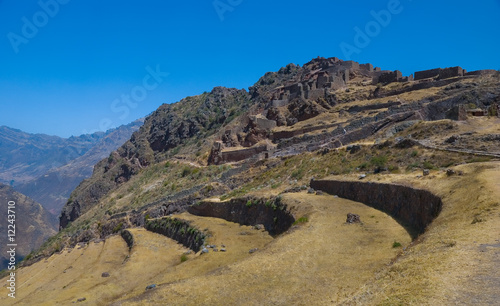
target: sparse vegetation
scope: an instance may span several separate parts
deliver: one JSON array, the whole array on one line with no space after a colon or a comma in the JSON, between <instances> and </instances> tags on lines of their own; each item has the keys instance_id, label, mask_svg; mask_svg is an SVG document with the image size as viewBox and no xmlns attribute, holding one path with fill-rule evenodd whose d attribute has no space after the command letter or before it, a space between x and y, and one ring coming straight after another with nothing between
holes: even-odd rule
<instances>
[{"instance_id":1,"label":"sparse vegetation","mask_svg":"<svg viewBox=\"0 0 500 306\"><path fill-rule=\"evenodd\" d=\"M293 225L303 224L304 223L308 222L308 217L306 216L302 216L304 217L301 217L294 222Z\"/></svg>"}]
</instances>

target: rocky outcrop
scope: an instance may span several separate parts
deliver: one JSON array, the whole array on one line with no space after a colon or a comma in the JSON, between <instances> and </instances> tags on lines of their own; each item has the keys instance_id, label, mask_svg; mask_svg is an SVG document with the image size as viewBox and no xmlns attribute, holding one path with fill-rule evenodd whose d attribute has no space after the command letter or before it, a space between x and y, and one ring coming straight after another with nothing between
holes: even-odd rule
<instances>
[{"instance_id":1,"label":"rocky outcrop","mask_svg":"<svg viewBox=\"0 0 500 306\"><path fill-rule=\"evenodd\" d=\"M286 205L283 204L280 197L265 199L247 197L245 198L238 198L223 202L202 201L188 208L189 213L200 216L221 218L228 221L238 223L242 225L249 225L254 226L261 223L267 231L272 235L278 235L288 230L295 220L293 216L287 209Z\"/></svg>"},{"instance_id":2,"label":"rocky outcrop","mask_svg":"<svg viewBox=\"0 0 500 306\"><path fill-rule=\"evenodd\" d=\"M248 109L250 105L250 98L246 90L231 89L220 87L215 87L212 92L192 97L188 97L174 104L165 104L161 106L145 120L144 124L126 143L107 158L100 161L94 168L94 172L91 178L83 182L77 187L64 207L60 215L60 227L65 228L69 222L73 221L98 203L102 197L122 184L128 181L142 169L153 163L161 162L170 156L175 155L173 149L193 139L201 140L214 133L223 125Z\"/></svg>"},{"instance_id":3,"label":"rocky outcrop","mask_svg":"<svg viewBox=\"0 0 500 306\"><path fill-rule=\"evenodd\" d=\"M401 224L406 227L409 232L414 238L423 233L428 225L437 217L441 210L442 206L442 202L440 198L428 191L400 185L383 183L350 181L332 180L312 180L309 185L316 190L321 190L330 194L362 203L385 212L393 217Z\"/></svg>"}]
</instances>

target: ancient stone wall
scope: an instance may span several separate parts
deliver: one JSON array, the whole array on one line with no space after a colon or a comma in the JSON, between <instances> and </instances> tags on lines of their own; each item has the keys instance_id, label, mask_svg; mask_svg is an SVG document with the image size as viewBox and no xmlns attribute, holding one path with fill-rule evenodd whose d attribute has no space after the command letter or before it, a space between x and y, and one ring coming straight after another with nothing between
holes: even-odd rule
<instances>
[{"instance_id":1,"label":"ancient stone wall","mask_svg":"<svg viewBox=\"0 0 500 306\"><path fill-rule=\"evenodd\" d=\"M259 154L268 150L268 149L267 145L261 145L259 146L253 146L253 147L236 150L224 151L221 152L221 160L216 164L221 164L231 162L236 162L247 159L254 156Z\"/></svg>"},{"instance_id":2,"label":"ancient stone wall","mask_svg":"<svg viewBox=\"0 0 500 306\"><path fill-rule=\"evenodd\" d=\"M440 70L439 77L441 79L445 79L455 77L460 77L464 75L463 70L462 68L457 66L458 67L451 67L443 69Z\"/></svg>"},{"instance_id":3,"label":"ancient stone wall","mask_svg":"<svg viewBox=\"0 0 500 306\"><path fill-rule=\"evenodd\" d=\"M282 204L280 197L264 199L249 197L233 199L225 202L220 202L202 201L188 208L188 212L194 215L200 216L220 218L243 225L248 225L253 226L261 223L267 231L272 235L278 235L288 230L295 220L293 216L287 209L286 205Z\"/></svg>"},{"instance_id":4,"label":"ancient stone wall","mask_svg":"<svg viewBox=\"0 0 500 306\"><path fill-rule=\"evenodd\" d=\"M145 228L150 231L161 234L177 241L182 244L186 247L191 249L196 252L198 252L205 241L206 235L201 231L195 227L190 225L190 223L186 221L174 218L165 218L161 219L147 220L145 223Z\"/></svg>"},{"instance_id":5,"label":"ancient stone wall","mask_svg":"<svg viewBox=\"0 0 500 306\"><path fill-rule=\"evenodd\" d=\"M366 64L361 64L360 63L359 68L368 72L373 72L374 68L372 64L368 63Z\"/></svg>"},{"instance_id":6,"label":"ancient stone wall","mask_svg":"<svg viewBox=\"0 0 500 306\"><path fill-rule=\"evenodd\" d=\"M402 75L401 71L395 70L397 71L385 72L381 74L377 77L374 77L373 80L375 84L380 83L384 84L388 84L394 82L398 82L403 78Z\"/></svg>"},{"instance_id":7,"label":"ancient stone wall","mask_svg":"<svg viewBox=\"0 0 500 306\"><path fill-rule=\"evenodd\" d=\"M385 212L392 216L401 224L407 228L409 232L414 238L425 231L426 227L437 217L442 208L442 202L440 198L428 191L400 185L371 182L345 181L334 180L312 180L309 185L316 190L321 190L330 194L362 203Z\"/></svg>"},{"instance_id":8,"label":"ancient stone wall","mask_svg":"<svg viewBox=\"0 0 500 306\"><path fill-rule=\"evenodd\" d=\"M438 77L441 70L440 68L437 68L435 69L420 71L415 72L414 79L417 80L425 79L430 78Z\"/></svg>"},{"instance_id":9,"label":"ancient stone wall","mask_svg":"<svg viewBox=\"0 0 500 306\"><path fill-rule=\"evenodd\" d=\"M447 112L446 113L446 119L461 121L466 120L467 118L467 113L465 105L457 105L453 107Z\"/></svg>"},{"instance_id":10,"label":"ancient stone wall","mask_svg":"<svg viewBox=\"0 0 500 306\"><path fill-rule=\"evenodd\" d=\"M464 76L464 72L462 68L458 66L454 67L451 67L443 69L439 68L428 70L415 72L415 76L414 79L417 80L439 77L437 78L442 79L446 79L454 77L459 77Z\"/></svg>"},{"instance_id":11,"label":"ancient stone wall","mask_svg":"<svg viewBox=\"0 0 500 306\"><path fill-rule=\"evenodd\" d=\"M397 106L401 105L401 102L390 101L386 103L372 104L361 106L357 105L350 107L347 111L350 113L354 113L369 110L375 110L384 108L388 108L392 106Z\"/></svg>"},{"instance_id":12,"label":"ancient stone wall","mask_svg":"<svg viewBox=\"0 0 500 306\"><path fill-rule=\"evenodd\" d=\"M133 248L134 242L133 235L127 230L122 230L121 232L121 236L124 240L129 248L129 250Z\"/></svg>"},{"instance_id":13,"label":"ancient stone wall","mask_svg":"<svg viewBox=\"0 0 500 306\"><path fill-rule=\"evenodd\" d=\"M470 76L478 76L482 75L493 74L497 72L496 70L486 69L488 70L478 70L465 73L465 75Z\"/></svg>"},{"instance_id":14,"label":"ancient stone wall","mask_svg":"<svg viewBox=\"0 0 500 306\"><path fill-rule=\"evenodd\" d=\"M306 92L306 93L305 97L310 100L312 100L314 101L320 98L324 98L325 96L325 89L316 89Z\"/></svg>"}]
</instances>

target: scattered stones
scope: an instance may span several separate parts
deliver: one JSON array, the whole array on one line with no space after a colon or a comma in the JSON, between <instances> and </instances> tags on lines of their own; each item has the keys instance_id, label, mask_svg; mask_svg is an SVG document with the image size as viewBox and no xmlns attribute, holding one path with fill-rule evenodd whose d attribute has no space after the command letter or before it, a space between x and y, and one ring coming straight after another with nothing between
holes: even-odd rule
<instances>
[{"instance_id":1,"label":"scattered stones","mask_svg":"<svg viewBox=\"0 0 500 306\"><path fill-rule=\"evenodd\" d=\"M360 216L356 214L348 213L347 216L346 223L350 224L357 223L361 223Z\"/></svg>"},{"instance_id":2,"label":"scattered stones","mask_svg":"<svg viewBox=\"0 0 500 306\"><path fill-rule=\"evenodd\" d=\"M202 254L206 253L210 253L209 252L207 248L203 248L202 250Z\"/></svg>"},{"instance_id":3,"label":"scattered stones","mask_svg":"<svg viewBox=\"0 0 500 306\"><path fill-rule=\"evenodd\" d=\"M446 172L447 176L451 176L456 174L456 172L452 169L447 169Z\"/></svg>"},{"instance_id":4,"label":"scattered stones","mask_svg":"<svg viewBox=\"0 0 500 306\"><path fill-rule=\"evenodd\" d=\"M263 224L258 224L253 227L257 230L264 230L265 228Z\"/></svg>"},{"instance_id":5,"label":"scattered stones","mask_svg":"<svg viewBox=\"0 0 500 306\"><path fill-rule=\"evenodd\" d=\"M360 180L366 178L366 174L363 174L359 176L359 178Z\"/></svg>"},{"instance_id":6,"label":"scattered stones","mask_svg":"<svg viewBox=\"0 0 500 306\"><path fill-rule=\"evenodd\" d=\"M150 290L156 288L156 284L150 284L152 285L148 285L146 288L146 290Z\"/></svg>"},{"instance_id":7,"label":"scattered stones","mask_svg":"<svg viewBox=\"0 0 500 306\"><path fill-rule=\"evenodd\" d=\"M361 146L356 144L354 145L349 145L346 147L346 151L349 152L351 153L349 154L354 154L360 151L361 150Z\"/></svg>"},{"instance_id":8,"label":"scattered stones","mask_svg":"<svg viewBox=\"0 0 500 306\"><path fill-rule=\"evenodd\" d=\"M320 150L319 149L318 154L323 155L325 155L329 153L330 151L330 149L328 148L324 148Z\"/></svg>"},{"instance_id":9,"label":"scattered stones","mask_svg":"<svg viewBox=\"0 0 500 306\"><path fill-rule=\"evenodd\" d=\"M428 176L430 174L430 170L428 169L423 169L423 176Z\"/></svg>"},{"instance_id":10,"label":"scattered stones","mask_svg":"<svg viewBox=\"0 0 500 306\"><path fill-rule=\"evenodd\" d=\"M219 250L217 248L213 248L213 252L218 252Z\"/></svg>"},{"instance_id":11,"label":"scattered stones","mask_svg":"<svg viewBox=\"0 0 500 306\"><path fill-rule=\"evenodd\" d=\"M77 302L82 302L86 301L86 298L84 297L82 298L76 299L78 300L75 302L79 303Z\"/></svg>"},{"instance_id":12,"label":"scattered stones","mask_svg":"<svg viewBox=\"0 0 500 306\"><path fill-rule=\"evenodd\" d=\"M383 172L388 171L388 169L384 167L376 167L374 170L374 174L377 174Z\"/></svg>"},{"instance_id":13,"label":"scattered stones","mask_svg":"<svg viewBox=\"0 0 500 306\"><path fill-rule=\"evenodd\" d=\"M226 247L223 243L221 246L221 248L225 248Z\"/></svg>"},{"instance_id":14,"label":"scattered stones","mask_svg":"<svg viewBox=\"0 0 500 306\"><path fill-rule=\"evenodd\" d=\"M309 188L308 190L308 194L314 194L315 192L316 191L312 188Z\"/></svg>"},{"instance_id":15,"label":"scattered stones","mask_svg":"<svg viewBox=\"0 0 500 306\"><path fill-rule=\"evenodd\" d=\"M256 252L257 250L258 252L258 248L252 248L254 249L250 249L249 252L251 254Z\"/></svg>"},{"instance_id":16,"label":"scattered stones","mask_svg":"<svg viewBox=\"0 0 500 306\"><path fill-rule=\"evenodd\" d=\"M395 145L396 149L397 148L403 149L410 148L419 144L417 141L409 138L404 138L402 139L397 139L397 143Z\"/></svg>"},{"instance_id":17,"label":"scattered stones","mask_svg":"<svg viewBox=\"0 0 500 306\"><path fill-rule=\"evenodd\" d=\"M110 274L107 272L103 272L101 276L102 277L106 277L104 278L109 277L110 277Z\"/></svg>"},{"instance_id":18,"label":"scattered stones","mask_svg":"<svg viewBox=\"0 0 500 306\"><path fill-rule=\"evenodd\" d=\"M323 191L318 190L320 191L316 191L316 195L323 195L324 194Z\"/></svg>"},{"instance_id":19,"label":"scattered stones","mask_svg":"<svg viewBox=\"0 0 500 306\"><path fill-rule=\"evenodd\" d=\"M226 252L226 248L222 248L221 247L220 252Z\"/></svg>"},{"instance_id":20,"label":"scattered stones","mask_svg":"<svg viewBox=\"0 0 500 306\"><path fill-rule=\"evenodd\" d=\"M450 144L451 144L456 142L460 137L461 136L454 135L450 137L443 142Z\"/></svg>"}]
</instances>

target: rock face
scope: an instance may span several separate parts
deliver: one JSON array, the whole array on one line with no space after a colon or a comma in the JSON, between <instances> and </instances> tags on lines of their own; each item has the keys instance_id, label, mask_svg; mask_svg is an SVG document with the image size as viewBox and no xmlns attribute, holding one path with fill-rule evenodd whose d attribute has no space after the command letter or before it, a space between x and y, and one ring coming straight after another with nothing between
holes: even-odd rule
<instances>
[{"instance_id":1,"label":"rock face","mask_svg":"<svg viewBox=\"0 0 500 306\"><path fill-rule=\"evenodd\" d=\"M226 202L217 202L203 201L188 208L188 212L195 215L201 216L221 218L231 222L247 225L255 226L261 223L267 231L272 235L277 235L286 231L293 223L295 219L280 202L279 198L270 199L239 198L230 200Z\"/></svg>"},{"instance_id":2,"label":"rock face","mask_svg":"<svg viewBox=\"0 0 500 306\"><path fill-rule=\"evenodd\" d=\"M193 139L201 140L214 133L225 123L229 122L238 115L247 110L250 104L250 98L246 90L231 89L220 87L216 87L209 93L187 98L173 104L165 104L161 106L145 120L144 125L122 146L108 157L96 164L92 177L84 181L74 190L60 215L60 228L64 228L72 221L98 203L100 199L110 191L127 181L141 170L154 162L160 162L172 155L171 150Z\"/></svg>"},{"instance_id":3,"label":"rock face","mask_svg":"<svg viewBox=\"0 0 500 306\"><path fill-rule=\"evenodd\" d=\"M15 191L10 187L0 184L0 205L4 219L0 224L0 231L2 234L0 237L0 270L7 268L7 253L8 249L7 244L7 227L11 224L7 222L7 207L9 201L15 201L15 227L16 231L15 236L17 245L16 252L16 257L18 261L28 255L32 250L41 246L44 241L50 237L56 234L57 222L56 218L44 209L40 204L25 196Z\"/></svg>"},{"instance_id":4,"label":"rock face","mask_svg":"<svg viewBox=\"0 0 500 306\"><path fill-rule=\"evenodd\" d=\"M442 207L442 200L428 191L399 185L382 183L332 180L312 180L310 183L311 187L318 190L322 190L328 193L337 195L340 197L363 203L372 207L388 213L409 230L409 232L414 238L425 231L426 228L440 212Z\"/></svg>"}]
</instances>

